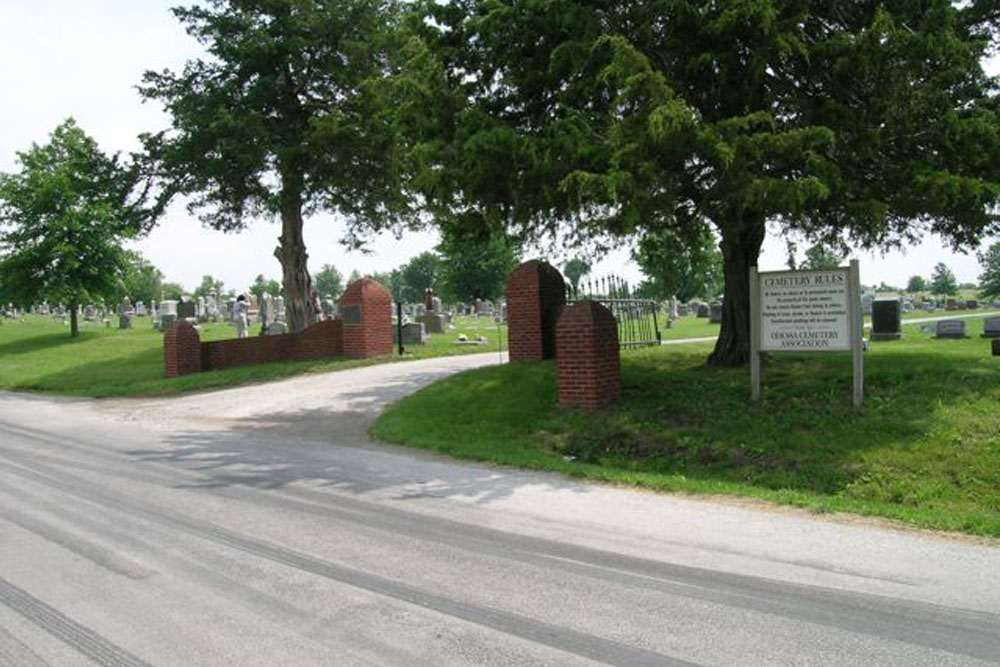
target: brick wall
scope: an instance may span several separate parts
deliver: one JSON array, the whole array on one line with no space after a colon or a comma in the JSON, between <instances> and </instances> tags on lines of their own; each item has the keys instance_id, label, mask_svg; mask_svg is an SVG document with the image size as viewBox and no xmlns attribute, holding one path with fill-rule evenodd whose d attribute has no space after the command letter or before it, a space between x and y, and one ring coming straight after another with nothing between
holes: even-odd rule
<instances>
[{"instance_id":1,"label":"brick wall","mask_svg":"<svg viewBox=\"0 0 1000 667\"><path fill-rule=\"evenodd\" d=\"M560 404L567 407L577 407L593 411L601 408L617 400L621 394L621 381L620 358L617 323L611 311L601 304L591 301L582 301L563 309L556 328L557 361Z\"/></svg>"},{"instance_id":2,"label":"brick wall","mask_svg":"<svg viewBox=\"0 0 1000 667\"><path fill-rule=\"evenodd\" d=\"M557 322L565 303L565 284L559 269L539 260L529 260L513 271L508 279L506 291L508 315L508 337L509 357L511 361L528 360L538 360L555 357L556 352L555 330Z\"/></svg>"},{"instance_id":3,"label":"brick wall","mask_svg":"<svg viewBox=\"0 0 1000 667\"><path fill-rule=\"evenodd\" d=\"M297 361L339 356L343 355L343 332L341 320L328 320L311 325L301 332L281 335L257 336L240 339L230 339L201 343L202 370L217 370L231 367L279 361Z\"/></svg>"},{"instance_id":4,"label":"brick wall","mask_svg":"<svg viewBox=\"0 0 1000 667\"><path fill-rule=\"evenodd\" d=\"M364 278L349 285L340 299L340 312L344 318L343 329L343 354L350 358L366 358L391 355L393 350L392 299L390 292L383 285L371 279ZM354 323L347 319L346 309L353 306L360 306L360 322Z\"/></svg>"},{"instance_id":5,"label":"brick wall","mask_svg":"<svg viewBox=\"0 0 1000 667\"><path fill-rule=\"evenodd\" d=\"M166 377L176 377L192 373L196 373L202 371L202 359L200 337L198 332L190 323L181 321L174 324L164 333L164 360Z\"/></svg>"}]
</instances>

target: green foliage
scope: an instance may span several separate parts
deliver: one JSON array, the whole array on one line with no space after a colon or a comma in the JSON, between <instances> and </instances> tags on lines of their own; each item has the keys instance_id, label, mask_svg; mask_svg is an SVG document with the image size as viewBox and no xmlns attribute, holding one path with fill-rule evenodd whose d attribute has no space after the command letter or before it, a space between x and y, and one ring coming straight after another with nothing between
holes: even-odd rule
<instances>
[{"instance_id":1,"label":"green foliage","mask_svg":"<svg viewBox=\"0 0 1000 667\"><path fill-rule=\"evenodd\" d=\"M148 305L154 300L160 300L163 287L163 273L140 253L135 251L126 251L126 263L124 269L120 293L116 295L115 301L119 301L128 296L134 304L141 302Z\"/></svg>"},{"instance_id":2,"label":"green foliage","mask_svg":"<svg viewBox=\"0 0 1000 667\"><path fill-rule=\"evenodd\" d=\"M842 259L834 250L822 244L817 244L810 247L805 253L805 259L801 266L802 270L814 270L833 269L840 266Z\"/></svg>"},{"instance_id":3,"label":"green foliage","mask_svg":"<svg viewBox=\"0 0 1000 667\"><path fill-rule=\"evenodd\" d=\"M328 295L335 299L339 298L344 289L343 278L340 272L332 264L324 264L321 270L314 275L314 284L317 291L324 297Z\"/></svg>"},{"instance_id":4,"label":"green foliage","mask_svg":"<svg viewBox=\"0 0 1000 667\"><path fill-rule=\"evenodd\" d=\"M456 235L445 230L437 249L440 254L438 268L439 282L442 292L448 300L470 302L480 299L494 301L500 298L504 293L508 276L518 265L521 255L521 246L517 241L501 233L483 238L476 236L470 238Z\"/></svg>"},{"instance_id":5,"label":"green foliage","mask_svg":"<svg viewBox=\"0 0 1000 667\"><path fill-rule=\"evenodd\" d=\"M720 363L742 363L749 355L747 271L757 260L768 222L778 222L832 247L844 240L863 247L887 247L933 230L958 245L969 245L998 227L994 210L1000 198L1000 134L995 83L982 69L993 27L982 3L843 3L640 1L620 3L531 0L457 0L447 3L425 0L410 25L413 37L402 52L404 73L395 81L398 120L410 138L408 157L415 171L413 182L436 217L467 226L505 226L521 235L556 234L567 229L576 237L673 232L686 241L689 229L711 224L720 236L725 262L727 300L719 343L711 359Z\"/></svg>"},{"instance_id":6,"label":"green foliage","mask_svg":"<svg viewBox=\"0 0 1000 667\"><path fill-rule=\"evenodd\" d=\"M591 267L590 263L583 259L578 257L574 257L565 262L563 266L563 274L568 280L574 292L578 290L580 281L582 277L590 273Z\"/></svg>"},{"instance_id":7,"label":"green foliage","mask_svg":"<svg viewBox=\"0 0 1000 667\"><path fill-rule=\"evenodd\" d=\"M907 285L906 292L913 294L923 292L927 290L927 281L922 276L914 275L909 278Z\"/></svg>"},{"instance_id":8,"label":"green foliage","mask_svg":"<svg viewBox=\"0 0 1000 667\"><path fill-rule=\"evenodd\" d=\"M989 246L989 248L979 253L978 258L982 268L982 272L979 277L980 285L980 298L987 299L1000 299L1000 242L995 242Z\"/></svg>"},{"instance_id":9,"label":"green foliage","mask_svg":"<svg viewBox=\"0 0 1000 667\"><path fill-rule=\"evenodd\" d=\"M0 271L6 298L24 305L46 300L76 305L88 300L113 300L120 294L129 258L122 246L123 240L136 236L154 213L147 205L146 192L139 186L140 174L136 166L115 156L107 157L71 118L56 127L44 146L35 145L17 156L19 172L0 175ZM75 311L72 317L71 335L75 337L78 332Z\"/></svg>"},{"instance_id":10,"label":"green foliage","mask_svg":"<svg viewBox=\"0 0 1000 667\"><path fill-rule=\"evenodd\" d=\"M939 262L935 267L932 275L929 287L932 293L936 295L947 296L955 295L958 291L958 285L954 273L943 262Z\"/></svg>"},{"instance_id":11,"label":"green foliage","mask_svg":"<svg viewBox=\"0 0 1000 667\"><path fill-rule=\"evenodd\" d=\"M166 282L161 284L161 294L157 296L157 300L178 300L188 292L183 286L178 283L172 282Z\"/></svg>"},{"instance_id":12,"label":"green foliage","mask_svg":"<svg viewBox=\"0 0 1000 667\"><path fill-rule=\"evenodd\" d=\"M441 259L434 253L430 251L425 251L409 260L404 266L400 268L398 277L400 290L393 293L406 303L423 302L425 291L436 286L437 277Z\"/></svg>"},{"instance_id":13,"label":"green foliage","mask_svg":"<svg viewBox=\"0 0 1000 667\"><path fill-rule=\"evenodd\" d=\"M311 322L310 280L302 231L303 216L318 211L334 212L348 223L348 241L358 246L367 232L418 225L402 180L388 88L380 84L393 43L394 0L272 0L268 2L215 1L172 10L175 15L210 52L207 58L188 61L182 72L146 72L140 91L144 98L163 103L171 119L170 130L143 136L145 148L167 193L188 195L191 210L201 212L202 220L218 230L243 230L252 218L280 215L283 227L278 257L281 262L289 327L296 332Z\"/></svg>"},{"instance_id":14,"label":"green foliage","mask_svg":"<svg viewBox=\"0 0 1000 667\"><path fill-rule=\"evenodd\" d=\"M224 282L209 275L203 275L201 282L192 294L194 297L203 296L207 296L213 292L218 295L223 294L224 286Z\"/></svg>"},{"instance_id":15,"label":"green foliage","mask_svg":"<svg viewBox=\"0 0 1000 667\"><path fill-rule=\"evenodd\" d=\"M641 238L633 257L647 278L643 291L654 298L663 299L674 297L685 303L696 297L713 299L723 293L723 260L716 237L707 226L689 228L687 239L680 238L676 232L665 229L650 233Z\"/></svg>"},{"instance_id":16,"label":"green foliage","mask_svg":"<svg viewBox=\"0 0 1000 667\"><path fill-rule=\"evenodd\" d=\"M255 279L250 288L250 293L254 294L259 304L265 293L275 297L282 295L282 286L277 280L265 278L262 274L258 274Z\"/></svg>"}]
</instances>

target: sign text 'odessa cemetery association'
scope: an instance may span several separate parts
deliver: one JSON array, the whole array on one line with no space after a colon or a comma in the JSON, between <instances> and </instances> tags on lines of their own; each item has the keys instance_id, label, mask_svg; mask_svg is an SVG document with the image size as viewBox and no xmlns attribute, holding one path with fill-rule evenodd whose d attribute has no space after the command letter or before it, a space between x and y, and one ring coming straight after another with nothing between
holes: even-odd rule
<instances>
[{"instance_id":1,"label":"sign text 'odessa cemetery association'","mask_svg":"<svg viewBox=\"0 0 1000 667\"><path fill-rule=\"evenodd\" d=\"M763 351L851 351L849 307L849 269L836 269L826 271L790 272L778 272L762 274L759 279L761 336L759 348Z\"/></svg>"}]
</instances>

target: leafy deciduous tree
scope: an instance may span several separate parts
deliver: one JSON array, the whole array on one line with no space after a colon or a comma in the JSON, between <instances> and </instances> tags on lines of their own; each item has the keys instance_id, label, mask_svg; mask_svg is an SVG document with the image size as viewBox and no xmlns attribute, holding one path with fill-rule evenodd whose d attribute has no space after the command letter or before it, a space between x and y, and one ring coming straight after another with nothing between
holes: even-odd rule
<instances>
[{"instance_id":1,"label":"leafy deciduous tree","mask_svg":"<svg viewBox=\"0 0 1000 667\"><path fill-rule=\"evenodd\" d=\"M911 294L923 292L927 290L927 283L926 279L918 275L914 275L909 278L907 285L906 291Z\"/></svg>"},{"instance_id":2,"label":"leafy deciduous tree","mask_svg":"<svg viewBox=\"0 0 1000 667\"><path fill-rule=\"evenodd\" d=\"M321 270L315 274L314 280L316 289L323 296L330 295L334 299L338 298L344 289L343 278L339 271L332 264L324 264Z\"/></svg>"},{"instance_id":3,"label":"leafy deciduous tree","mask_svg":"<svg viewBox=\"0 0 1000 667\"><path fill-rule=\"evenodd\" d=\"M647 293L661 299L675 297L684 303L696 297L714 298L723 293L723 262L717 239L706 225L696 229L697 235L684 240L678 239L673 231L665 229L649 234L642 238L633 256L648 279L643 289Z\"/></svg>"},{"instance_id":4,"label":"leafy deciduous tree","mask_svg":"<svg viewBox=\"0 0 1000 667\"><path fill-rule=\"evenodd\" d=\"M422 302L426 289L435 287L440 261L439 257L434 252L426 251L409 260L404 266L399 269L400 292L396 296L407 302Z\"/></svg>"},{"instance_id":5,"label":"leafy deciduous tree","mask_svg":"<svg viewBox=\"0 0 1000 667\"><path fill-rule=\"evenodd\" d=\"M801 268L805 270L814 270L833 269L840 266L842 259L834 250L822 244L817 244L810 247L805 253L805 258L802 264Z\"/></svg>"},{"instance_id":6,"label":"leafy deciduous tree","mask_svg":"<svg viewBox=\"0 0 1000 667\"><path fill-rule=\"evenodd\" d=\"M193 297L206 296L213 292L218 295L223 293L224 283L221 279L217 279L210 275L203 275L201 282L198 287L194 290Z\"/></svg>"},{"instance_id":7,"label":"leafy deciduous tree","mask_svg":"<svg viewBox=\"0 0 1000 667\"><path fill-rule=\"evenodd\" d=\"M116 296L116 300L120 300L127 296L135 303L141 302L148 305L154 300L160 300L164 274L138 251L126 251L126 262L120 291Z\"/></svg>"},{"instance_id":8,"label":"leafy deciduous tree","mask_svg":"<svg viewBox=\"0 0 1000 667\"><path fill-rule=\"evenodd\" d=\"M502 234L496 234L483 238L475 237L469 238L456 236L444 231L437 249L441 256L438 266L439 283L443 292L450 300L471 302L477 299L495 301L503 295L509 274L515 269L521 256L521 247L516 241Z\"/></svg>"},{"instance_id":9,"label":"leafy deciduous tree","mask_svg":"<svg viewBox=\"0 0 1000 667\"><path fill-rule=\"evenodd\" d=\"M945 263L940 262L935 266L930 283L930 289L933 294L945 296L953 295L957 293L958 287L956 279L954 274Z\"/></svg>"},{"instance_id":10,"label":"leafy deciduous tree","mask_svg":"<svg viewBox=\"0 0 1000 667\"><path fill-rule=\"evenodd\" d=\"M569 281L574 292L578 290L580 280L584 276L590 273L591 267L590 263L583 259L578 257L574 257L565 262L563 266L563 273Z\"/></svg>"},{"instance_id":11,"label":"leafy deciduous tree","mask_svg":"<svg viewBox=\"0 0 1000 667\"><path fill-rule=\"evenodd\" d=\"M978 258L982 268L982 272L979 277L980 297L984 299L996 299L1000 298L1000 242L995 242L989 246L989 248L979 253Z\"/></svg>"},{"instance_id":12,"label":"leafy deciduous tree","mask_svg":"<svg viewBox=\"0 0 1000 667\"><path fill-rule=\"evenodd\" d=\"M0 272L7 297L24 305L45 300L67 302L71 309L71 336L78 336L77 306L89 299L114 299L120 292L128 258L122 244L125 239L136 236L150 219L159 213L156 205L148 206L148 190L140 186L141 174L135 163L102 153L96 143L71 118L56 127L44 146L35 145L18 155L19 172L0 175Z\"/></svg>"}]
</instances>

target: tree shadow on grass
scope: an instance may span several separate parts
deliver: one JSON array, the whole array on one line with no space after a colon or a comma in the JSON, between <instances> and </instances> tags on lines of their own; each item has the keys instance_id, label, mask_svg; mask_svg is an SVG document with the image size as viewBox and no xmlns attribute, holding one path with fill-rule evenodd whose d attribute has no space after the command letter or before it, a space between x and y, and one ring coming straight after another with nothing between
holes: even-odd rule
<instances>
[{"instance_id":1,"label":"tree shadow on grass","mask_svg":"<svg viewBox=\"0 0 1000 667\"><path fill-rule=\"evenodd\" d=\"M88 336L91 332L81 331L77 338L73 338L67 333L59 333L41 334L29 337L21 338L0 344L0 355L14 355L34 352L47 349L58 348L68 345L73 345L85 342L93 336Z\"/></svg>"}]
</instances>

